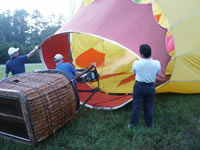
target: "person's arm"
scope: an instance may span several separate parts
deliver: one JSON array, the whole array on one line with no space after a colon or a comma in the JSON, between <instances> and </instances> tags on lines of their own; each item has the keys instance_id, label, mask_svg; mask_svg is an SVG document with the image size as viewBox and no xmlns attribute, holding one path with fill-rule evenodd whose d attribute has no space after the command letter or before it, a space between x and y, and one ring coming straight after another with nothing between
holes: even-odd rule
<instances>
[{"instance_id":1,"label":"person's arm","mask_svg":"<svg viewBox=\"0 0 200 150\"><path fill-rule=\"evenodd\" d=\"M132 69L133 74L136 74L136 65L137 67L136 62L137 61L133 62Z\"/></svg>"},{"instance_id":2,"label":"person's arm","mask_svg":"<svg viewBox=\"0 0 200 150\"><path fill-rule=\"evenodd\" d=\"M159 75L161 71L161 65L159 61L158 62L158 70L156 75Z\"/></svg>"},{"instance_id":3,"label":"person's arm","mask_svg":"<svg viewBox=\"0 0 200 150\"><path fill-rule=\"evenodd\" d=\"M36 52L38 48L39 50L39 46L35 46L34 49L27 54L28 58L32 57Z\"/></svg>"},{"instance_id":4,"label":"person's arm","mask_svg":"<svg viewBox=\"0 0 200 150\"><path fill-rule=\"evenodd\" d=\"M72 64L68 63L70 64L70 69L72 73L74 76L78 75L78 73L74 67L73 68Z\"/></svg>"},{"instance_id":5,"label":"person's arm","mask_svg":"<svg viewBox=\"0 0 200 150\"><path fill-rule=\"evenodd\" d=\"M10 71L10 67L9 69L7 62L5 65L5 69L4 78L7 78Z\"/></svg>"},{"instance_id":6,"label":"person's arm","mask_svg":"<svg viewBox=\"0 0 200 150\"><path fill-rule=\"evenodd\" d=\"M79 73L75 68L74 75L79 75Z\"/></svg>"}]
</instances>

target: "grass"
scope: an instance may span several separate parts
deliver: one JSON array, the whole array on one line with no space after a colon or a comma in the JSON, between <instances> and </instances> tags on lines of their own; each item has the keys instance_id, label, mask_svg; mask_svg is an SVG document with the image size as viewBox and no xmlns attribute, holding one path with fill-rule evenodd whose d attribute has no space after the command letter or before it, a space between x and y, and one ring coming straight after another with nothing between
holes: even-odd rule
<instances>
[{"instance_id":1,"label":"grass","mask_svg":"<svg viewBox=\"0 0 200 150\"><path fill-rule=\"evenodd\" d=\"M127 126L130 120L131 112L131 103L117 110L109 111L97 110L89 109L85 107L63 128L54 135L47 139L36 147L33 149L40 150L111 150L181 150L199 150L200 148L200 94L187 95L181 94L157 94L155 98L154 121L153 129L150 129L145 127L143 111L140 112L140 115L138 127L132 129L128 129ZM19 143L15 143L0 138L0 150L32 150L33 148ZM35 66L29 66L28 70L36 69Z\"/></svg>"},{"instance_id":2,"label":"grass","mask_svg":"<svg viewBox=\"0 0 200 150\"><path fill-rule=\"evenodd\" d=\"M30 72L35 70L44 69L45 67L41 64L26 64L25 67L26 72ZM3 79L5 71L5 65L0 65L0 79ZM11 73L9 73L9 76L11 76Z\"/></svg>"}]
</instances>

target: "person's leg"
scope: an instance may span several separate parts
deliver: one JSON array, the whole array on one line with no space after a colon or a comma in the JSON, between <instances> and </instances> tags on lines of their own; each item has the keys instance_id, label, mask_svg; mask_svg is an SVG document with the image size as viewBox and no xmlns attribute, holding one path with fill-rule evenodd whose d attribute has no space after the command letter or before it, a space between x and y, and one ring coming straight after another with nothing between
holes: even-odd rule
<instances>
[{"instance_id":1,"label":"person's leg","mask_svg":"<svg viewBox=\"0 0 200 150\"><path fill-rule=\"evenodd\" d=\"M153 122L153 116L154 102L155 92L155 88L146 88L146 90L147 94L145 95L143 101L144 99L144 112L145 122L148 128L149 126L151 129Z\"/></svg>"},{"instance_id":2,"label":"person's leg","mask_svg":"<svg viewBox=\"0 0 200 150\"><path fill-rule=\"evenodd\" d=\"M135 84L133 92L133 96L132 109L131 121L130 124L134 126L136 126L138 122L139 111L140 111L142 99L142 94L141 89L142 87L138 85Z\"/></svg>"}]
</instances>

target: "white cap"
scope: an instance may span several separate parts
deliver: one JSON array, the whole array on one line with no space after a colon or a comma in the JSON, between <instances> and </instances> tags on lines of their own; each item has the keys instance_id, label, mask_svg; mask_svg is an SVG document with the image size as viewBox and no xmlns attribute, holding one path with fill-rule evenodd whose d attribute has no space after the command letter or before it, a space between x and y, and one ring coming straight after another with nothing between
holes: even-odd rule
<instances>
[{"instance_id":1,"label":"white cap","mask_svg":"<svg viewBox=\"0 0 200 150\"><path fill-rule=\"evenodd\" d=\"M54 57L54 61L58 61L64 58L61 54L56 54Z\"/></svg>"},{"instance_id":2,"label":"white cap","mask_svg":"<svg viewBox=\"0 0 200 150\"><path fill-rule=\"evenodd\" d=\"M8 51L9 56L11 56L20 49L18 48L10 47Z\"/></svg>"}]
</instances>

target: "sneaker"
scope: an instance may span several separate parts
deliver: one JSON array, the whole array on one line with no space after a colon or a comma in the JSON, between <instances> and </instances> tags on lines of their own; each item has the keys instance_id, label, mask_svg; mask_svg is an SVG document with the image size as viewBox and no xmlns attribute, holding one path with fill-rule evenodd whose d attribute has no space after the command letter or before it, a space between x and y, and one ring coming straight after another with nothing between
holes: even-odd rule
<instances>
[{"instance_id":1,"label":"sneaker","mask_svg":"<svg viewBox=\"0 0 200 150\"><path fill-rule=\"evenodd\" d=\"M128 129L136 127L136 125L132 124L128 124L128 128L130 128Z\"/></svg>"}]
</instances>

